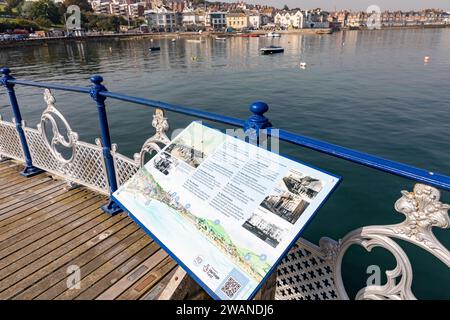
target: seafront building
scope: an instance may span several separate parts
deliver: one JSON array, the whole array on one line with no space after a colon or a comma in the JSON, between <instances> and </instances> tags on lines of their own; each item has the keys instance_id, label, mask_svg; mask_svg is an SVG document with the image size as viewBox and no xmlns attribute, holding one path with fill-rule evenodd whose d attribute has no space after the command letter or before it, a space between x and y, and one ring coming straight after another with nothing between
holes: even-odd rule
<instances>
[{"instance_id":1,"label":"seafront building","mask_svg":"<svg viewBox=\"0 0 450 320\"><path fill-rule=\"evenodd\" d=\"M231 27L232 29L239 30L245 29L249 28L249 15L248 15L243 11L235 11L233 12L229 12L226 17L226 23L227 27Z\"/></svg>"},{"instance_id":2,"label":"seafront building","mask_svg":"<svg viewBox=\"0 0 450 320\"><path fill-rule=\"evenodd\" d=\"M220 2L204 2L196 4L185 0L89 0L94 12L101 14L118 15L133 19L142 18L147 20L150 30L187 31L210 30L218 31L228 29L232 30L285 29L328 28L338 29L343 28L366 28L371 15L364 11L356 11L344 10L328 12L319 8L306 10L298 8L290 10L284 10L267 6L247 4L243 2L230 3ZM419 11L384 11L379 14L379 19L382 27L421 26L443 25L450 24L450 14L439 9L428 9Z\"/></svg>"},{"instance_id":3,"label":"seafront building","mask_svg":"<svg viewBox=\"0 0 450 320\"><path fill-rule=\"evenodd\" d=\"M163 6L155 10L151 10L145 11L145 15L147 22L149 30L163 32L172 32L177 31L179 27L182 23L182 14L178 12L173 11L168 8Z\"/></svg>"}]
</instances>

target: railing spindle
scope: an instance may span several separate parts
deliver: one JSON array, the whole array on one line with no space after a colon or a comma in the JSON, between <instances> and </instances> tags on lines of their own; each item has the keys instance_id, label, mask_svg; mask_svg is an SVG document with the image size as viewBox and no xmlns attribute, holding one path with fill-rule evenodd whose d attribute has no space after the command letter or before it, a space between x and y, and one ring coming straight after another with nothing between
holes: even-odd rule
<instances>
[{"instance_id":1,"label":"railing spindle","mask_svg":"<svg viewBox=\"0 0 450 320\"><path fill-rule=\"evenodd\" d=\"M93 75L90 79L93 84L90 90L90 94L92 98L96 103L99 119L99 124L101 133L101 137L103 153L110 191L110 195L117 190L117 183L113 157L111 154L111 141L106 111L105 103L106 97L100 95L100 92L107 91L106 87L102 85L103 79L100 75ZM108 203L102 207L103 211L112 215L117 214L123 210L114 201L111 197Z\"/></svg>"},{"instance_id":2,"label":"railing spindle","mask_svg":"<svg viewBox=\"0 0 450 320\"><path fill-rule=\"evenodd\" d=\"M9 68L2 68L0 71L3 75L0 81L1 85L5 86L7 90L16 124L15 124L18 134L22 148L25 161L25 166L24 170L20 173L22 176L29 177L36 175L44 171L32 165L32 160L30 152L23 128L22 127L22 118L20 110L16 96L14 88L14 83L8 82L15 79L10 75L11 72Z\"/></svg>"}]
</instances>

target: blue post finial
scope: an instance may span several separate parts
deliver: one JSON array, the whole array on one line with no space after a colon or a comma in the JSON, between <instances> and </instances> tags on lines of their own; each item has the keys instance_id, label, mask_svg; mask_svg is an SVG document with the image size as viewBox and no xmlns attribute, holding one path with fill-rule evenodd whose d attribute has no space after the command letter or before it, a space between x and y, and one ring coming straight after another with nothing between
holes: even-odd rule
<instances>
[{"instance_id":1,"label":"blue post finial","mask_svg":"<svg viewBox=\"0 0 450 320\"><path fill-rule=\"evenodd\" d=\"M8 80L13 80L14 78L10 75L11 71L9 68L5 67L4 67L0 69L0 71L3 75L0 79L0 84L8 88L13 88L15 84L9 83L8 84Z\"/></svg>"},{"instance_id":2,"label":"blue post finial","mask_svg":"<svg viewBox=\"0 0 450 320\"><path fill-rule=\"evenodd\" d=\"M9 68L5 67L4 67L0 69L0 71L3 75L7 76L10 75L11 71Z\"/></svg>"},{"instance_id":3,"label":"blue post finial","mask_svg":"<svg viewBox=\"0 0 450 320\"><path fill-rule=\"evenodd\" d=\"M103 82L103 77L99 75L92 75L90 79L92 83L99 85L100 84Z\"/></svg>"},{"instance_id":4,"label":"blue post finial","mask_svg":"<svg viewBox=\"0 0 450 320\"><path fill-rule=\"evenodd\" d=\"M91 76L90 80L93 84L91 87L90 94L93 99L98 103L104 103L105 99L107 98L99 94L102 91L107 91L106 87L102 84L103 80L103 77L99 75L95 75Z\"/></svg>"},{"instance_id":5,"label":"blue post finial","mask_svg":"<svg viewBox=\"0 0 450 320\"><path fill-rule=\"evenodd\" d=\"M265 102L261 101L255 101L257 102L253 102L250 106L249 109L252 113L252 115L248 118L246 122L245 121L244 130L246 131L250 129L254 129L257 133L260 129L264 129L272 126L272 125L268 119L264 115L269 109L269 107Z\"/></svg>"},{"instance_id":6,"label":"blue post finial","mask_svg":"<svg viewBox=\"0 0 450 320\"><path fill-rule=\"evenodd\" d=\"M110 192L110 195L118 189L114 164L114 160L111 154L111 141L107 116L105 103L106 97L100 94L108 90L102 85L103 79L100 75L93 75L90 79L93 84L91 87L90 94L92 98L96 103L99 119L99 125L101 134L102 148ZM102 207L103 211L112 215L116 214L122 211L118 204L110 196L109 202Z\"/></svg>"}]
</instances>

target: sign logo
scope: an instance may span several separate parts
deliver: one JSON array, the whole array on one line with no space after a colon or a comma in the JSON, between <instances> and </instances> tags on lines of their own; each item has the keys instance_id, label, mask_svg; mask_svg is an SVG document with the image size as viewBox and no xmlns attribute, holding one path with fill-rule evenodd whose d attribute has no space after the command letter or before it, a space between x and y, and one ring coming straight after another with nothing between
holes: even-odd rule
<instances>
[{"instance_id":1,"label":"sign logo","mask_svg":"<svg viewBox=\"0 0 450 320\"><path fill-rule=\"evenodd\" d=\"M197 266L201 265L204 259L202 256L197 256L194 260L194 262L193 262L195 266Z\"/></svg>"}]
</instances>

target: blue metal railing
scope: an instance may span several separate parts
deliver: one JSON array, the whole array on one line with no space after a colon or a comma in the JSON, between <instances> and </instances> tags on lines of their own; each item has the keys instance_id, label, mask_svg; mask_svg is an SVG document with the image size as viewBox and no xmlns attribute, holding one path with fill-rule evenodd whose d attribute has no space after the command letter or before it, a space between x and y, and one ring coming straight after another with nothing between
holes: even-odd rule
<instances>
[{"instance_id":1,"label":"blue metal railing","mask_svg":"<svg viewBox=\"0 0 450 320\"><path fill-rule=\"evenodd\" d=\"M312 138L292 133L281 129L274 131L268 119L264 115L269 109L266 103L259 101L254 103L250 106L251 116L245 120L234 118L183 106L111 92L102 85L103 77L96 75L91 77L91 88L68 86L58 84L37 82L18 80L12 77L8 68L4 68L0 70L3 75L0 82L7 89L14 115L17 121L16 125L27 165L24 174L28 176L40 172L37 168L33 167L31 158L21 124L20 112L14 90L14 85L21 85L90 94L97 106L103 151L103 155L105 162L111 195L117 188L116 174L111 153L111 142L107 117L105 101L108 98L129 102L153 108L157 108L198 118L242 128L246 130L253 129L257 132L262 129L267 129L268 136L275 135L281 140L368 167L427 184L450 192L450 177L442 174L432 172L405 164L385 159L347 148ZM103 211L113 214L121 211L111 199L108 204L103 207Z\"/></svg>"}]
</instances>

